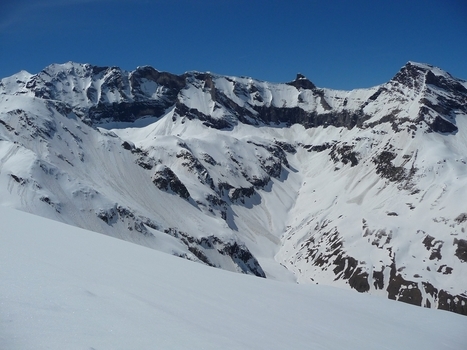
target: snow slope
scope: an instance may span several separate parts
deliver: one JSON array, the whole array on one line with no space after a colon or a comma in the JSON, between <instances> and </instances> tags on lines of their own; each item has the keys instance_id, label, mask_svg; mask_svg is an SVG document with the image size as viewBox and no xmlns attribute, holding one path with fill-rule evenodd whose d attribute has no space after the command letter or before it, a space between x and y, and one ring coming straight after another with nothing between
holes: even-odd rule
<instances>
[{"instance_id":1,"label":"snow slope","mask_svg":"<svg viewBox=\"0 0 467 350\"><path fill-rule=\"evenodd\" d=\"M317 349L465 349L467 318L448 312L419 308L405 304L325 286L300 285L255 278L193 263L137 245L0 206L0 219L2 223L0 234L0 348L12 350L73 349L284 349L308 348Z\"/></svg>"}]
</instances>

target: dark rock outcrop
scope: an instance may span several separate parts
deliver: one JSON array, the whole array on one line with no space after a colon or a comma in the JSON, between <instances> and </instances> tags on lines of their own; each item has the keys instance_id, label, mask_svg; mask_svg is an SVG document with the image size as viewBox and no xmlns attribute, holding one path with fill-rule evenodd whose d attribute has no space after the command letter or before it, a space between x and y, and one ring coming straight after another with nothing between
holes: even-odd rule
<instances>
[{"instance_id":1,"label":"dark rock outcrop","mask_svg":"<svg viewBox=\"0 0 467 350\"><path fill-rule=\"evenodd\" d=\"M179 179L175 173L167 166L163 165L155 173L152 180L155 185L160 189L166 191L170 190L179 195L181 198L188 199L190 195L186 187Z\"/></svg>"}]
</instances>

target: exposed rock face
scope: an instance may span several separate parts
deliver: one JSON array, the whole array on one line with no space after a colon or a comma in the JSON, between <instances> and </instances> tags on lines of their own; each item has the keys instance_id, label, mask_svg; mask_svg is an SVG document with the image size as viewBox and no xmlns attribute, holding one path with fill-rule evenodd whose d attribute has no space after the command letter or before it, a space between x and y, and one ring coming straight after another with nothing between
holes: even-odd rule
<instances>
[{"instance_id":1,"label":"exposed rock face","mask_svg":"<svg viewBox=\"0 0 467 350\"><path fill-rule=\"evenodd\" d=\"M373 88L348 91L337 91L317 87L303 75L286 84L274 84L253 79L194 72L176 75L145 66L128 73L117 67L101 67L71 63L52 65L35 75L23 73L0 81L0 183L3 202L42 215L125 239L208 265L260 276L278 275L262 268L261 260L286 267L302 283L323 283L375 294L420 306L438 308L466 314L467 286L462 276L467 275L467 214L459 209L467 195L466 160L467 83L433 66L409 62L388 82Z\"/></svg>"},{"instance_id":2,"label":"exposed rock face","mask_svg":"<svg viewBox=\"0 0 467 350\"><path fill-rule=\"evenodd\" d=\"M153 182L159 189L167 191L170 190L177 194L182 198L186 199L190 197L190 195L185 185L181 182L177 176L169 167L165 166L160 166L157 170L153 177Z\"/></svg>"},{"instance_id":3,"label":"exposed rock face","mask_svg":"<svg viewBox=\"0 0 467 350\"><path fill-rule=\"evenodd\" d=\"M290 82L287 84L295 87L298 89L304 89L311 90L316 89L316 86L304 76L302 74L298 73L295 80L291 82Z\"/></svg>"},{"instance_id":4,"label":"exposed rock face","mask_svg":"<svg viewBox=\"0 0 467 350\"><path fill-rule=\"evenodd\" d=\"M461 239L454 239L454 245L458 246L457 247L455 253L455 254L458 258L460 260L464 262L467 262L467 240Z\"/></svg>"}]
</instances>

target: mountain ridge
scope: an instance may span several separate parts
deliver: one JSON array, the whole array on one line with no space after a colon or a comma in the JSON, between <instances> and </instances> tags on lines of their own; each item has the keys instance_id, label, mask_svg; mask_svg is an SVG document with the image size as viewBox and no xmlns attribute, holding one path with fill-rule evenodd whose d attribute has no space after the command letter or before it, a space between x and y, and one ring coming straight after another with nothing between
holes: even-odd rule
<instances>
[{"instance_id":1,"label":"mountain ridge","mask_svg":"<svg viewBox=\"0 0 467 350\"><path fill-rule=\"evenodd\" d=\"M176 76L144 65L129 73L116 67L100 67L70 62L62 65L52 65L35 75L24 72L1 80L0 87L0 189L3 195L3 204L141 244L209 265L264 277L334 285L427 307L434 307L467 314L467 287L461 276L466 273L466 211L461 209L466 179L465 167L467 99L467 83L434 66L409 62L388 82L372 88L347 91L319 88L302 75L287 83L270 83L249 78L228 77L209 73L191 72Z\"/></svg>"}]
</instances>

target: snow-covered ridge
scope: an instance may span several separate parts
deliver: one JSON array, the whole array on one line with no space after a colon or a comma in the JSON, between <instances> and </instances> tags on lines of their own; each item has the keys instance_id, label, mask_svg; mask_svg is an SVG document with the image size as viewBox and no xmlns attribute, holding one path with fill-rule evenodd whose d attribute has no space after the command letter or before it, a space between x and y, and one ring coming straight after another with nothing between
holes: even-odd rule
<instances>
[{"instance_id":1,"label":"snow-covered ridge","mask_svg":"<svg viewBox=\"0 0 467 350\"><path fill-rule=\"evenodd\" d=\"M409 62L388 82L372 88L346 91L319 88L303 76L284 84L198 72L176 75L145 66L129 72L117 68L71 63L50 66L34 76L23 71L0 82L0 191L2 204L123 239L212 266L263 277L339 286L424 306L440 308L467 314L467 269L467 213L462 204L467 193L466 150L467 83L433 66Z\"/></svg>"},{"instance_id":2,"label":"snow-covered ridge","mask_svg":"<svg viewBox=\"0 0 467 350\"><path fill-rule=\"evenodd\" d=\"M18 94L61 101L72 107L88 124L97 125L113 121L132 122L145 115L160 117L173 107L179 115L204 120L207 125L219 128L228 128L239 122L256 125L263 124L303 124L306 128L331 125L350 128L356 125L362 126L367 119L376 122L382 118L402 114L417 115L417 109L427 104L435 111L439 103L429 98L432 89L447 88L455 92L465 90L465 82L455 79L440 69L429 65L410 62L388 83L372 88L346 91L318 88L302 75L297 75L296 80L288 83L270 83L249 78L228 77L209 73L189 72L179 76L158 71L148 66L139 67L134 71L128 72L115 67L100 67L70 62L63 64L53 64L34 76L24 72L15 76L3 79L0 85L0 94ZM456 125L441 115L429 115L421 120L436 131L452 132ZM407 110L400 110L401 104Z\"/></svg>"}]
</instances>

